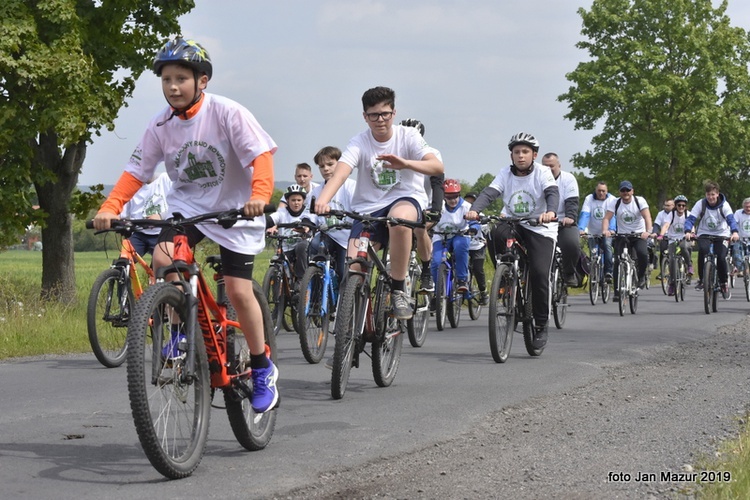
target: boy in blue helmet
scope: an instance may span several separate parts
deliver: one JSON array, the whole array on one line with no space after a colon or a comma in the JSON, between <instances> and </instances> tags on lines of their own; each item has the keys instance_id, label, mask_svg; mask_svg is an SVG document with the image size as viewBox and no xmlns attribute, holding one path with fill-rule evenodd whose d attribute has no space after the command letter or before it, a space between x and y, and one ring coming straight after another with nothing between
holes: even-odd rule
<instances>
[{"instance_id":1,"label":"boy in blue helmet","mask_svg":"<svg viewBox=\"0 0 750 500\"><path fill-rule=\"evenodd\" d=\"M239 222L229 230L212 224L188 228L187 235L191 247L207 236L219 244L228 296L235 309L249 348L253 382L252 408L257 414L276 408L280 397L276 385L278 370L269 358L265 344L262 312L253 291L252 272L254 256L264 249L265 219L261 215L273 192L273 155L278 147L249 111L235 101L204 92L212 75L212 63L206 50L196 42L178 37L166 43L157 54L152 69L161 80L162 92L169 105L153 117L118 181L94 219L94 227L99 230L108 228L124 205L153 174L158 164L163 161L173 185L166 198L170 210L189 217L217 210L242 208L245 214L256 219ZM168 266L174 253L173 231L162 231L154 256L154 268ZM165 357L180 357L181 334L176 332L166 347Z\"/></svg>"}]
</instances>

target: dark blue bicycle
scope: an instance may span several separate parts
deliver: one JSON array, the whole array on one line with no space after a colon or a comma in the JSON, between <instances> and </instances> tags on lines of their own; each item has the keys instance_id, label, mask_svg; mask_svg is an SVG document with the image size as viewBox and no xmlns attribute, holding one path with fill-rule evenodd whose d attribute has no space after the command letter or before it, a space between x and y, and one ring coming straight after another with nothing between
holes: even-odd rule
<instances>
[{"instance_id":1,"label":"dark blue bicycle","mask_svg":"<svg viewBox=\"0 0 750 500\"><path fill-rule=\"evenodd\" d=\"M302 353L307 361L312 364L319 363L323 357L326 349L331 320L334 318L340 290L339 279L335 271L335 265L325 243L321 240L317 255L313 256L307 269L300 283L300 297L298 307L298 331ZM347 222L323 226L318 229L324 233L337 229L351 229L351 223Z\"/></svg>"},{"instance_id":2,"label":"dark blue bicycle","mask_svg":"<svg viewBox=\"0 0 750 500\"><path fill-rule=\"evenodd\" d=\"M446 232L438 231L433 231L433 235L438 235L442 242L442 249L440 263L438 267L435 294L435 308L436 326L439 331L444 330L446 316L452 328L457 328L460 322L461 310L464 302L468 301L470 307L479 307L480 293L472 286L473 280L469 279L469 290L463 293L458 292L457 279L454 271L455 265L453 253L448 250L447 241L453 237L462 237L467 234L467 230ZM478 313L472 315L472 319L478 318Z\"/></svg>"}]
</instances>

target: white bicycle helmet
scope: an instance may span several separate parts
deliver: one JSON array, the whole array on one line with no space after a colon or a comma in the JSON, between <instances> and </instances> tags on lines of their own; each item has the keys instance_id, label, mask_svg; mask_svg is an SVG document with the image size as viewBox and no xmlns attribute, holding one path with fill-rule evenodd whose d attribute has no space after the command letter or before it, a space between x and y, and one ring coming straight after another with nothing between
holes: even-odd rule
<instances>
[{"instance_id":1,"label":"white bicycle helmet","mask_svg":"<svg viewBox=\"0 0 750 500\"><path fill-rule=\"evenodd\" d=\"M524 132L520 132L512 136L508 144L508 148L512 151L514 146L520 144L524 144L530 146L534 152L538 152L540 147L539 142L534 136L528 133Z\"/></svg>"},{"instance_id":2,"label":"white bicycle helmet","mask_svg":"<svg viewBox=\"0 0 750 500\"><path fill-rule=\"evenodd\" d=\"M284 198L287 202L290 196L294 194L300 194L305 200L307 194L305 189L301 186L297 184L293 184L289 186L284 194Z\"/></svg>"},{"instance_id":3,"label":"white bicycle helmet","mask_svg":"<svg viewBox=\"0 0 750 500\"><path fill-rule=\"evenodd\" d=\"M682 195L677 195L674 199L674 201L675 203L680 202L685 202L687 205L688 199L686 196Z\"/></svg>"},{"instance_id":4,"label":"white bicycle helmet","mask_svg":"<svg viewBox=\"0 0 750 500\"><path fill-rule=\"evenodd\" d=\"M424 136L425 131L425 127L424 126L419 120L413 119L405 119L400 122L400 125L405 126L417 128L418 132L419 130L420 135Z\"/></svg>"}]
</instances>

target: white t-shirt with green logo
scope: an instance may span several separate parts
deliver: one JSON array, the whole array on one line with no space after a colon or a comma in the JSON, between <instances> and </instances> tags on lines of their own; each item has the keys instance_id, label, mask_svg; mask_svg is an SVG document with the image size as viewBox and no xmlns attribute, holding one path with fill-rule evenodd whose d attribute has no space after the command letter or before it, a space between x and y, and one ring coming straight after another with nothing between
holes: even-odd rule
<instances>
[{"instance_id":1,"label":"white t-shirt with green logo","mask_svg":"<svg viewBox=\"0 0 750 500\"><path fill-rule=\"evenodd\" d=\"M329 203L331 210L352 211L351 202L356 183L353 179L347 179L344 184L336 193ZM346 249L348 246L348 242L350 233L350 229L335 229L327 233L338 245ZM340 220L334 217L326 217L318 214L316 221L318 225L324 224L329 225L337 224L345 221L349 219ZM312 193L307 199L318 198L325 184L322 184L313 188Z\"/></svg>"},{"instance_id":2,"label":"white t-shirt with green logo","mask_svg":"<svg viewBox=\"0 0 750 500\"><path fill-rule=\"evenodd\" d=\"M369 129L352 138L339 160L357 171L357 181L351 204L353 212L370 213L386 207L400 198L408 197L416 200L422 209L427 208L429 202L424 188L425 178L423 174L409 169L395 170L389 168L385 161L375 159L382 154L392 154L408 160L422 160L429 152L437 155L435 150L429 146L415 128L398 125L393 125L393 136L387 141L382 143L375 140Z\"/></svg>"},{"instance_id":3,"label":"white t-shirt with green logo","mask_svg":"<svg viewBox=\"0 0 750 500\"><path fill-rule=\"evenodd\" d=\"M247 109L230 99L205 92L205 98L196 116L186 121L176 117L157 127L157 123L168 120L172 110L168 106L152 119L127 165L125 170L144 182L151 178L158 164L163 161L168 175L173 182L172 189L167 195L169 210L189 217L208 212L240 208L250 199L253 174L252 161L263 153L276 151L276 144ZM199 226L200 231L220 245L238 253L256 255L264 249L265 220L262 216L250 221L240 221L228 230L212 223Z\"/></svg>"},{"instance_id":4,"label":"white t-shirt with green logo","mask_svg":"<svg viewBox=\"0 0 750 500\"><path fill-rule=\"evenodd\" d=\"M682 240L685 236L685 223L687 212L684 212L683 215L679 215L675 209L666 216L662 222L663 223L669 222L670 224L665 234L669 240Z\"/></svg>"},{"instance_id":5,"label":"white t-shirt with green logo","mask_svg":"<svg viewBox=\"0 0 750 500\"><path fill-rule=\"evenodd\" d=\"M621 199L617 197L609 198L605 205L606 211L613 213L616 218L618 233L641 233L646 231L645 220L640 210L649 208L647 201L642 196L634 196L629 203L621 202L616 211L617 202ZM638 203L635 202L637 197Z\"/></svg>"},{"instance_id":6,"label":"white t-shirt with green logo","mask_svg":"<svg viewBox=\"0 0 750 500\"><path fill-rule=\"evenodd\" d=\"M583 205L581 209L580 213L588 212L590 215L587 226L587 231L589 235L602 236L602 222L606 213L606 209L605 207L607 200L614 197L608 193L607 197L603 200L598 200L592 192L585 197Z\"/></svg>"},{"instance_id":7,"label":"white t-shirt with green logo","mask_svg":"<svg viewBox=\"0 0 750 500\"><path fill-rule=\"evenodd\" d=\"M701 213L704 208L704 199L697 200L690 212L698 222L697 226L694 226L695 231L698 236L705 235L730 237L731 233L730 227L726 220L725 215L733 213L730 204L726 201L713 208L709 207L707 203L705 205L705 211L701 218Z\"/></svg>"},{"instance_id":8,"label":"white t-shirt with green logo","mask_svg":"<svg viewBox=\"0 0 750 500\"><path fill-rule=\"evenodd\" d=\"M512 173L510 166L502 169L489 186L499 192L504 204L502 214L513 217L532 217L537 218L547 211L547 205L544 190L557 184L550 169L539 163L535 162L532 170L527 176L517 176ZM532 226L524 223L529 230L542 234L556 241L558 229L558 222L554 222L538 226ZM564 214L558 213L558 217L562 218Z\"/></svg>"},{"instance_id":9,"label":"white t-shirt with green logo","mask_svg":"<svg viewBox=\"0 0 750 500\"><path fill-rule=\"evenodd\" d=\"M746 214L741 208L734 213L734 217L737 223L740 238L750 238L750 214Z\"/></svg>"}]
</instances>

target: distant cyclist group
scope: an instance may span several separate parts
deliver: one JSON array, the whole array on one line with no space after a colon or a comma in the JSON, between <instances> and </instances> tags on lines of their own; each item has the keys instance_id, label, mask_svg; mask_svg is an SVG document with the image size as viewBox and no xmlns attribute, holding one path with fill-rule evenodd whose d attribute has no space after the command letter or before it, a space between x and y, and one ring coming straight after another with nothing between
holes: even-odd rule
<instances>
[{"instance_id":1,"label":"distant cyclist group","mask_svg":"<svg viewBox=\"0 0 750 500\"><path fill-rule=\"evenodd\" d=\"M575 176L562 170L558 154L547 153L537 162L541 143L531 134L519 131L507 142L511 160L480 193L464 193L458 179L446 178L441 152L426 142L424 124L414 119L396 121L395 91L386 87L373 87L362 94L362 117L367 126L342 149L326 145L313 156L324 182L314 184L311 165L300 162L278 208L269 213L277 145L244 105L205 91L214 70L207 51L195 41L175 38L159 50L152 65L169 105L153 117L116 185L93 220L96 230L108 230L119 218L130 218L139 253L152 252L157 279L178 292L158 309L156 292L123 309L123 315L144 320L139 331L155 331L155 324L165 325L164 336L153 334L144 357L155 365L146 371L146 382L184 407L203 372L212 385L228 391L228 409L237 401L248 401L246 448L262 448L273 430L266 419L262 442L252 438L254 417L277 409L280 399L274 342L268 338L269 326L297 330L307 361L320 362L330 333L336 343L327 365L332 369L333 398L343 397L351 368L359 366L359 354L369 349L376 383L389 386L398 367L404 333L416 347L423 343L427 318L445 311L455 327L463 304L475 319L481 307L490 306L490 329L507 334L522 322L528 353L539 356L547 343L551 308L558 324L558 307L567 307L567 287L580 287L587 281L608 288L614 284L613 301L626 301L620 281L627 278L634 292L647 285L649 265L658 266L664 280L678 275L660 263L672 252L684 255L688 280L692 276L691 239L698 242L698 289L708 286L702 261L710 254L715 256L717 291L728 294L728 244L732 242L736 273L750 273L744 266L745 245L750 232L750 198L744 200L742 209L734 213L715 182L705 183L706 196L687 210L688 198L679 194L652 220L647 202L626 179L619 183L619 198L601 181L579 206L580 192ZM218 243L220 255L211 257L221 292L214 303L199 271L182 262L185 244L191 248L206 237ZM184 478L198 463L183 467L181 455L168 450L177 433L164 429L162 439L142 441L151 461L165 475ZM254 258L266 247L266 237L274 238L278 246L260 292L253 283ZM494 358L503 362L510 343L490 332ZM225 353L233 354L226 380L218 382ZM139 237L150 218L161 220L159 228ZM131 199L149 207L146 211L123 211ZM162 161L167 169L163 182L150 183ZM499 216L484 213L497 199L503 203ZM649 252L649 240L660 247L659 265ZM496 275L485 276L485 255L489 255ZM185 445L184 454L202 454L204 449ZM135 417L141 390L130 396ZM619 265L624 256L632 257L632 271ZM597 276L587 276L589 254L595 269ZM675 295L677 281L667 283L667 293ZM587 237L589 252L582 250L581 237ZM195 368L202 361L208 364L208 371ZM159 398L149 398L145 405L156 405Z\"/></svg>"}]
</instances>

